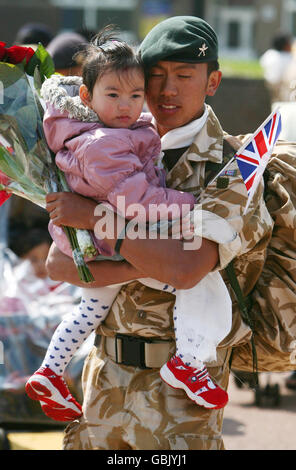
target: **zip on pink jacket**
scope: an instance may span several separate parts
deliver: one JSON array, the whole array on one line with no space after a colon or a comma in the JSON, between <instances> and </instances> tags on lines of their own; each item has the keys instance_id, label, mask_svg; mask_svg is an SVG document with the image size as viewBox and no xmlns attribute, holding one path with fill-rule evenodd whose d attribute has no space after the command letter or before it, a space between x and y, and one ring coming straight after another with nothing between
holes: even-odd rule
<instances>
[{"instance_id":1,"label":"zip on pink jacket","mask_svg":"<svg viewBox=\"0 0 296 470\"><path fill-rule=\"evenodd\" d=\"M44 131L49 146L56 155L56 164L65 174L68 184L72 191L100 202L109 202L117 213L128 219L137 216L137 221L154 222L163 218L173 219L185 215L193 208L194 198L192 194L166 188L164 172L155 167L161 151L160 139L151 122L152 116L148 113L143 113L135 124L128 129L106 127L99 122L97 114L82 103L78 94L81 78L55 75L43 83L41 93L46 105L44 120ZM72 256L70 245L63 229L49 222L49 231L58 248L68 256ZM95 243L100 254L110 257L113 253L107 244L95 238ZM145 210L144 220L140 220L140 214L126 213L131 204L140 204ZM151 204L159 206L155 220L149 219L149 208Z\"/></svg>"}]
</instances>

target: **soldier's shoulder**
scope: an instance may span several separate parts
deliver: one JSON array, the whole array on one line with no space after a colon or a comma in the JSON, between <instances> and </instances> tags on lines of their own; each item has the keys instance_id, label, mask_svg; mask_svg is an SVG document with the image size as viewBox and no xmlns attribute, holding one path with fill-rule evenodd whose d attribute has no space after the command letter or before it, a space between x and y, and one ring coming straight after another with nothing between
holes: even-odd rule
<instances>
[{"instance_id":1,"label":"soldier's shoulder","mask_svg":"<svg viewBox=\"0 0 296 470\"><path fill-rule=\"evenodd\" d=\"M296 143L295 141L281 140L279 139L275 145L273 153L276 154L294 153L295 155L296 151Z\"/></svg>"},{"instance_id":2,"label":"soldier's shoulder","mask_svg":"<svg viewBox=\"0 0 296 470\"><path fill-rule=\"evenodd\" d=\"M275 169L275 170L285 174L290 171L295 175L296 163L296 142L289 141L283 140L278 140L273 150L273 152L267 166L269 170Z\"/></svg>"}]
</instances>

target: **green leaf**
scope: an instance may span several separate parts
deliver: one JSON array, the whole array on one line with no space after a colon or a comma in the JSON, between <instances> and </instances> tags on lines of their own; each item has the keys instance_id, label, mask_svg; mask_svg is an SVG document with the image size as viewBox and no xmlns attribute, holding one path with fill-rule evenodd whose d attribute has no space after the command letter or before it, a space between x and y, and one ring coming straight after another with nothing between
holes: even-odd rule
<instances>
[{"instance_id":1,"label":"green leaf","mask_svg":"<svg viewBox=\"0 0 296 470\"><path fill-rule=\"evenodd\" d=\"M42 80L43 76L48 78L53 74L55 73L55 68L54 63L50 55L47 51L42 45L40 42L34 54L39 59L40 63L40 68L39 66L41 78Z\"/></svg>"},{"instance_id":2,"label":"green leaf","mask_svg":"<svg viewBox=\"0 0 296 470\"><path fill-rule=\"evenodd\" d=\"M25 69L26 73L34 77L35 86L38 92L40 89L42 84L45 79L50 77L55 72L55 68L54 63L50 55L40 42L34 54L31 58L29 62L25 65Z\"/></svg>"},{"instance_id":3,"label":"green leaf","mask_svg":"<svg viewBox=\"0 0 296 470\"><path fill-rule=\"evenodd\" d=\"M25 70L28 75L33 76L34 74L35 69L39 66L40 66L40 59L36 53L35 51L35 53L31 58L29 62L25 66Z\"/></svg>"},{"instance_id":4,"label":"green leaf","mask_svg":"<svg viewBox=\"0 0 296 470\"><path fill-rule=\"evenodd\" d=\"M21 65L16 65L0 62L0 75L3 88L5 89L9 87L15 83L23 77L24 73L23 69L22 69Z\"/></svg>"},{"instance_id":5,"label":"green leaf","mask_svg":"<svg viewBox=\"0 0 296 470\"><path fill-rule=\"evenodd\" d=\"M42 84L42 80L39 68L37 66L34 71L34 76L33 74L34 80L34 86L38 94L38 96L40 96L40 92ZM41 104L37 102L38 110L39 108L39 104Z\"/></svg>"}]
</instances>

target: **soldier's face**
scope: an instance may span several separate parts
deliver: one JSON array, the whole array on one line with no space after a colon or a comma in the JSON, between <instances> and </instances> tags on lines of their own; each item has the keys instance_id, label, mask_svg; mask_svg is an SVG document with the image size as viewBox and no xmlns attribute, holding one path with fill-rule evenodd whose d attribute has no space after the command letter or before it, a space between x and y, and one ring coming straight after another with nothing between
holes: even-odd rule
<instances>
[{"instance_id":1,"label":"soldier's face","mask_svg":"<svg viewBox=\"0 0 296 470\"><path fill-rule=\"evenodd\" d=\"M177 62L159 61L156 66L152 67L149 75L146 96L148 107L156 120L160 137L171 130L182 126L203 115L205 97L214 95L221 81L221 71L214 71L208 77L208 66L206 63L192 64Z\"/></svg>"}]
</instances>

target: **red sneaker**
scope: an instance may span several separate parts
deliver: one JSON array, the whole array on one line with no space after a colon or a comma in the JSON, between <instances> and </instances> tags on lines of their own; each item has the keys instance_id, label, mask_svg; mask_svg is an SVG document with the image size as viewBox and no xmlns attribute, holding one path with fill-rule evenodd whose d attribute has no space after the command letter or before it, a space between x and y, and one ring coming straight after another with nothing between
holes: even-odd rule
<instances>
[{"instance_id":1,"label":"red sneaker","mask_svg":"<svg viewBox=\"0 0 296 470\"><path fill-rule=\"evenodd\" d=\"M212 382L205 365L202 369L197 369L185 365L179 356L173 356L170 361L163 365L160 371L161 378L169 385L174 388L180 388L184 390L190 399L197 403L197 404L206 408L216 409L223 408L228 402L228 393Z\"/></svg>"},{"instance_id":2,"label":"red sneaker","mask_svg":"<svg viewBox=\"0 0 296 470\"><path fill-rule=\"evenodd\" d=\"M41 367L33 374L27 382L25 388L26 392L31 399L39 401L45 414L58 421L71 421L83 415L81 406L74 398L71 394L62 376L58 376L49 368L45 367Z\"/></svg>"}]
</instances>

